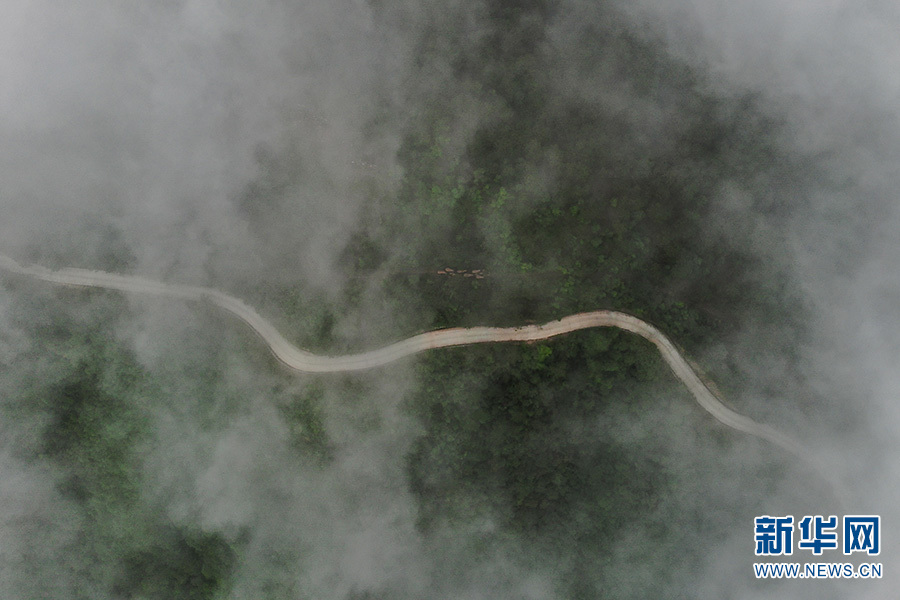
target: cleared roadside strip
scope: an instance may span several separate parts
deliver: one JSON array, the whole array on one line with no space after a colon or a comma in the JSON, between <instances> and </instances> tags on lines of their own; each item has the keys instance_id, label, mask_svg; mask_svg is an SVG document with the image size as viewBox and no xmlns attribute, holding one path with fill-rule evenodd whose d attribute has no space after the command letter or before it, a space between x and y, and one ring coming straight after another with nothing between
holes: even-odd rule
<instances>
[{"instance_id":1,"label":"cleared roadside strip","mask_svg":"<svg viewBox=\"0 0 900 600\"><path fill-rule=\"evenodd\" d=\"M600 327L614 327L639 335L654 344L674 374L687 388L701 407L723 424L735 430L764 439L808 462L822 477L829 481L837 492L838 487L816 459L794 438L767 425L759 423L726 407L705 384L671 340L655 327L637 317L617 311L603 310L575 314L545 324L503 328L493 327L450 328L419 334L378 349L356 354L337 356L318 355L298 348L283 337L275 327L240 299L210 288L165 283L134 276L74 268L67 268L54 271L38 265L23 266L7 256L0 254L0 269L56 284L110 289L129 293L148 294L194 301L207 301L241 319L262 338L277 359L289 368L302 373L331 373L355 371L379 367L427 350L484 343L537 341L584 329Z\"/></svg>"}]
</instances>

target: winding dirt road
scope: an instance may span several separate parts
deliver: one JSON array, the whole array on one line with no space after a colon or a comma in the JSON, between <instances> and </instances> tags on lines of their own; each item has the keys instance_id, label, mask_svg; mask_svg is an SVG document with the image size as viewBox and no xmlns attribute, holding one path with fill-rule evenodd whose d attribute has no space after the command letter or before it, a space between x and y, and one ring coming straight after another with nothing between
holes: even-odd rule
<instances>
[{"instance_id":1,"label":"winding dirt road","mask_svg":"<svg viewBox=\"0 0 900 600\"><path fill-rule=\"evenodd\" d=\"M164 283L143 278L89 270L70 268L54 271L37 265L23 266L7 256L0 254L0 268L17 274L62 285L93 287L140 294L150 294L194 301L208 301L241 319L260 336L279 360L288 367L299 372L310 373L346 372L375 368L427 350L483 343L520 342L542 340L579 330L597 327L615 327L639 335L654 344L676 377L686 386L700 406L724 425L741 432L764 439L803 459L814 462L801 445L791 437L769 426L759 423L728 408L710 391L674 344L659 330L645 321L621 312L604 310L574 314L549 323L509 328L481 327L441 329L417 335L381 348L362 353L342 356L321 356L298 348L285 339L272 325L247 304L236 298L209 288Z\"/></svg>"}]
</instances>

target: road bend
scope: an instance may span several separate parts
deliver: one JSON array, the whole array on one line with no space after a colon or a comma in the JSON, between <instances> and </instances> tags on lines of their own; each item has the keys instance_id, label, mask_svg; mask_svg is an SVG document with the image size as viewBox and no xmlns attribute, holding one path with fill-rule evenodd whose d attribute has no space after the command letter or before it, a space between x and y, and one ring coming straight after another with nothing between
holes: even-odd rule
<instances>
[{"instance_id":1,"label":"road bend","mask_svg":"<svg viewBox=\"0 0 900 600\"><path fill-rule=\"evenodd\" d=\"M419 334L380 348L356 354L337 356L318 355L298 348L282 336L273 325L240 299L210 288L158 282L137 276L74 268L52 270L36 265L23 266L8 256L0 254L0 268L16 274L61 285L100 288L130 293L154 295L193 301L207 301L237 317L259 335L277 359L292 370L303 373L336 373L366 370L386 365L406 357L432 349L490 343L538 341L589 328L613 327L639 335L653 344L676 377L682 382L703 409L724 425L737 431L766 440L809 463L826 480L832 481L824 467L794 438L770 426L759 423L726 407L707 386L672 341L654 326L632 315L612 310L600 310L575 314L547 323L513 327L478 327L441 329Z\"/></svg>"}]
</instances>

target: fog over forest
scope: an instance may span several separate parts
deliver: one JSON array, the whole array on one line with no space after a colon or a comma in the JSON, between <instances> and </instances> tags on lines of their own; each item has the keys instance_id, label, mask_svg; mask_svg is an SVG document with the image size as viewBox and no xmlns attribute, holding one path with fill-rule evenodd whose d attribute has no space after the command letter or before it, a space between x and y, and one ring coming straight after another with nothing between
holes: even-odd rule
<instances>
[{"instance_id":1,"label":"fog over forest","mask_svg":"<svg viewBox=\"0 0 900 600\"><path fill-rule=\"evenodd\" d=\"M437 350L363 373L300 375L283 368L245 325L210 304L47 284L0 270L0 598L313 598L343 600L425 598L885 598L897 589L900 479L900 201L900 10L894 2L726 0L363 2L169 0L145 5L8 0L0 33L0 253L25 264L102 270L222 290L251 304L297 346L331 356L370 349L436 328L540 323L585 310L621 309L655 324L679 345L734 410L795 436L828 468L830 482L778 447L727 428L702 410L644 339L612 329L582 331L548 341ZM763 515L881 514L883 548L884 578L864 581L778 581L753 578L753 517Z\"/></svg>"}]
</instances>

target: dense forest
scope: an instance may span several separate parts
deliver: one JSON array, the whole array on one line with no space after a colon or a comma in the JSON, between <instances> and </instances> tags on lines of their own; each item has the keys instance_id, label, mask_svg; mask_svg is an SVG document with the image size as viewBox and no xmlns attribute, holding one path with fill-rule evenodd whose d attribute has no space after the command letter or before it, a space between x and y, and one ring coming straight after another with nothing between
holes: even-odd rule
<instances>
[{"instance_id":1,"label":"dense forest","mask_svg":"<svg viewBox=\"0 0 900 600\"><path fill-rule=\"evenodd\" d=\"M776 149L779 123L762 111L752 96L717 98L703 91L702 76L687 70L644 40L616 26L602 31L585 24L577 43L592 47L591 60L558 53L542 36L555 16L552 3L531 3L528 8L492 5L490 25L477 44L461 45L452 62L454 80L476 90L484 112L493 114L460 146L453 131L458 118L440 90L430 97L421 120L410 127L399 154L406 175L399 198L387 198L346 255L353 275L383 274L385 293L409 314L426 316L414 325L421 329L464 325L542 322L576 312L604 308L624 310L656 324L690 351L699 352L712 341L726 339L748 321L763 321L802 338L802 309L778 264L764 264L749 245L741 222L728 222L715 208L723 183L757 191L778 178L808 176L802 164ZM600 424L610 408L640 416L652 403L689 402L648 342L619 331L588 331L533 345L470 348L433 353L421 359L420 385L408 403L426 427L407 457L410 486L420 503L420 528L425 534L491 518L541 552L556 555L571 546L576 554L560 577L559 597L582 599L626 595L606 569L620 532L638 521L654 531L655 542L672 553L667 566L639 594L662 597L678 569L691 570L694 554L672 552L700 530L716 535L716 524L707 515L684 516L661 508L675 474L655 460L656 447L638 448L617 443ZM612 55L616 74L605 83L627 82L633 102L660 105L678 97L678 122L665 125L666 140L640 138L643 132L617 107L559 92L559 72L590 78L596 56ZM694 433L713 445L727 443L730 436L697 410ZM742 389L740 369L709 363L724 389ZM753 196L754 211L775 215L786 209L764 193ZM750 512L757 500L720 508L727 523ZM424 45L421 57L423 74L446 47ZM446 268L484 272L484 278L437 273ZM490 539L471 550L490 555ZM592 439L585 431L585 423L596 424ZM758 477L778 477L777 467ZM772 465L785 458L774 451Z\"/></svg>"},{"instance_id":2,"label":"dense forest","mask_svg":"<svg viewBox=\"0 0 900 600\"><path fill-rule=\"evenodd\" d=\"M653 39L630 31L613 12L573 27L556 1L485 2L477 36L431 29L419 37L408 100L415 108L403 122L398 156L402 177L397 194L374 190L336 264L342 275L341 301L322 306L323 293L298 281L242 282L240 291L300 346L333 354L359 348L337 324L377 294L406 330L376 333L386 342L432 328L543 322L576 312L606 308L626 311L655 324L685 349L736 404L748 376L740 366L705 353L713 343L725 343L747 323L760 323L802 340L803 307L780 264L762 257L752 243L750 226L718 203L724 186L748 190L750 212L774 218L787 208L765 189L814 175L802 160L777 150L781 124L751 95L716 97L703 77L672 58ZM745 476L761 486L706 514L682 514L670 491L685 476L657 458L662 443L644 446L615 437L609 416L638 421L645 413L665 414L700 446L727 448L738 437L695 408L648 342L621 331L595 329L540 343L451 349L415 358L415 379L401 406L420 426L404 457L405 482L416 503L416 531L427 542L488 519L496 527L466 545L467 560L487 559L511 538L527 548L522 564L542 555L555 556L554 592L559 598L662 597L676 574L697 564L690 543L723 535L722 524L748 518L783 471L784 456L762 447L769 464L748 463ZM252 534L173 520L156 496L142 494L142 452L153 443L152 408L189 397L208 433L239 413L244 392L223 382L228 346L237 339L289 433L288 457L313 469L327 470L340 446L326 426L327 389L348 397L364 397L367 376L309 376L300 387L239 326L201 306L199 322L230 341L220 345L214 337L175 352L165 372L142 366L117 331L135 314L117 293L53 290L10 278L8 285L20 293L19 325L40 341L13 364L21 397L3 409L36 432L22 443L22 455L52 465L78 526L71 548L95 558L82 589L61 591L60 597L229 598ZM260 152L257 177L232 199L249 223L278 218L279 208L293 201L291 180L299 176L289 156ZM635 592L611 566L618 539L638 523L653 535L648 554L670 560ZM389 587L356 591L347 598L400 598L402 593ZM95 267L117 269L131 263L122 240L117 254ZM270 598L294 598L297 589L260 583ZM388 114L372 117L372 130L397 121ZM648 107L662 107L659 121L643 123ZM465 89L469 102L461 108L450 88ZM188 388L168 386L172 375L193 381ZM559 45L559 27L572 39Z\"/></svg>"}]
</instances>

